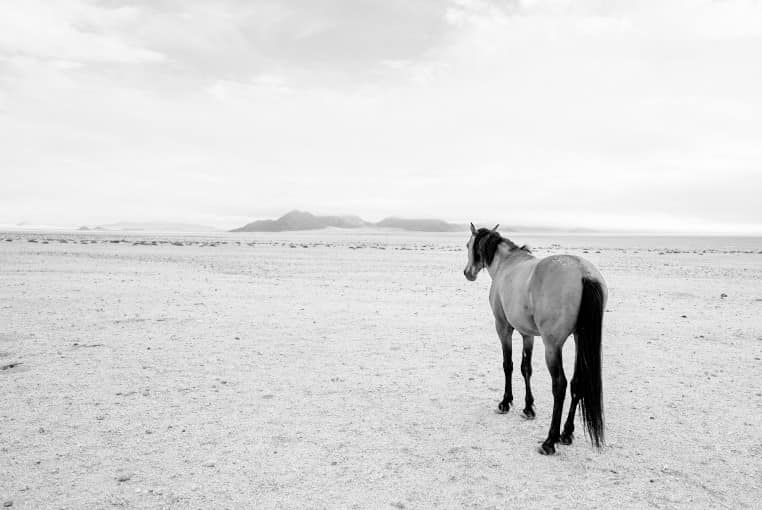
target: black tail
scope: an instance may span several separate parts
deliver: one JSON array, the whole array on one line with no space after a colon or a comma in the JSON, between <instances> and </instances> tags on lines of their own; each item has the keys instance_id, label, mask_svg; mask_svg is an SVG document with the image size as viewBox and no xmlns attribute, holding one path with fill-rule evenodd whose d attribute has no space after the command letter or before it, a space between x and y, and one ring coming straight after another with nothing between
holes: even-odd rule
<instances>
[{"instance_id":1,"label":"black tail","mask_svg":"<svg viewBox=\"0 0 762 510\"><path fill-rule=\"evenodd\" d=\"M577 391L581 398L580 405L584 426L594 446L599 447L604 444L604 428L601 373L601 340L604 299L603 293L600 283L584 277L581 282L583 286L581 302L576 325L577 340L576 345L576 357L574 377L577 381Z\"/></svg>"}]
</instances>

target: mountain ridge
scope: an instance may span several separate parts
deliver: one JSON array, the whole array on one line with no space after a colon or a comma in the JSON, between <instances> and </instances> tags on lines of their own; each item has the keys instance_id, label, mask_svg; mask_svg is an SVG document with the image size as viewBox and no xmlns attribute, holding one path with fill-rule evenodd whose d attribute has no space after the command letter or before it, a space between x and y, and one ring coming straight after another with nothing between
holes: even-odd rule
<instances>
[{"instance_id":1,"label":"mountain ridge","mask_svg":"<svg viewBox=\"0 0 762 510\"><path fill-rule=\"evenodd\" d=\"M137 221L122 221L108 224L88 225L82 225L76 230L83 231L121 231L144 232L164 232L187 233L221 232L225 230L210 226L190 223L173 222L151 221L135 222Z\"/></svg>"},{"instance_id":2,"label":"mountain ridge","mask_svg":"<svg viewBox=\"0 0 762 510\"><path fill-rule=\"evenodd\" d=\"M305 230L317 230L330 227L350 229L366 227L387 228L393 228L410 231L431 232L452 232L461 231L467 228L466 226L450 223L440 219L415 219L401 218L392 216L375 223L366 221L356 215L324 216L298 210L293 210L276 219L257 220L235 229L230 232L275 232Z\"/></svg>"}]
</instances>

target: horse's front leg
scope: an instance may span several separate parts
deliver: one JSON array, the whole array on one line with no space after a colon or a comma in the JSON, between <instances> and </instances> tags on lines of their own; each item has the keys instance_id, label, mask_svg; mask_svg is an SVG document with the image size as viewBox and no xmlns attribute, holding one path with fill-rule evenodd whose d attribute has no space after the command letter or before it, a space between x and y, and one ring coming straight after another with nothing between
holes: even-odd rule
<instances>
[{"instance_id":1,"label":"horse's front leg","mask_svg":"<svg viewBox=\"0 0 762 510\"><path fill-rule=\"evenodd\" d=\"M503 366L505 378L505 386L503 398L498 407L497 412L503 414L508 412L513 400L511 379L513 370L511 341L514 328L505 321L498 319L496 322L497 333L501 342L503 357Z\"/></svg>"}]
</instances>

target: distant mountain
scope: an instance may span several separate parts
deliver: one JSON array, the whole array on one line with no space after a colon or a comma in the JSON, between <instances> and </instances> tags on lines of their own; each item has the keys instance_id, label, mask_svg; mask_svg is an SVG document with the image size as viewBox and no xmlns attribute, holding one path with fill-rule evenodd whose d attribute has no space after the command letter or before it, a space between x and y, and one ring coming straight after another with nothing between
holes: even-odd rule
<instances>
[{"instance_id":1,"label":"distant mountain","mask_svg":"<svg viewBox=\"0 0 762 510\"><path fill-rule=\"evenodd\" d=\"M521 225L517 225L515 226L501 226L499 230L503 232L528 233L531 234L550 234L554 233L577 234L586 234L599 233L600 231L588 228L569 228L563 227L543 226Z\"/></svg>"},{"instance_id":2,"label":"distant mountain","mask_svg":"<svg viewBox=\"0 0 762 510\"><path fill-rule=\"evenodd\" d=\"M467 230L467 226L449 223L438 219L407 219L395 217L388 217L375 224L377 227L390 228L395 228L412 231L433 232L454 232Z\"/></svg>"},{"instance_id":3,"label":"distant mountain","mask_svg":"<svg viewBox=\"0 0 762 510\"><path fill-rule=\"evenodd\" d=\"M317 216L308 212L293 210L275 220L260 220L252 222L242 227L232 230L232 232L273 232L303 230L311 230L320 229L328 227L349 228L358 228L369 224L357 216Z\"/></svg>"},{"instance_id":4,"label":"distant mountain","mask_svg":"<svg viewBox=\"0 0 762 510\"><path fill-rule=\"evenodd\" d=\"M377 223L368 222L357 216L317 216L307 212L294 210L275 220L260 220L252 222L242 227L232 230L232 232L273 232L322 229L327 227L348 228L346 229L366 227L395 228L414 231L437 232L463 231L466 227L448 223L442 220L430 219L408 219L389 217Z\"/></svg>"},{"instance_id":5,"label":"distant mountain","mask_svg":"<svg viewBox=\"0 0 762 510\"><path fill-rule=\"evenodd\" d=\"M93 230L118 231L164 232L167 233L191 233L214 232L220 232L220 229L208 226L183 223L143 222L120 222L109 224L93 227ZM88 226L83 226L78 230L85 230Z\"/></svg>"}]
</instances>

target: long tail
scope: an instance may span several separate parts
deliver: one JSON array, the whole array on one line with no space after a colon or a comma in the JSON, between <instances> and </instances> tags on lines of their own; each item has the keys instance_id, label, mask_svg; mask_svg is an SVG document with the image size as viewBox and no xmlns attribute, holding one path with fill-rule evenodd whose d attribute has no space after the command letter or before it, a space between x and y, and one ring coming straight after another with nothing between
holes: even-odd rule
<instances>
[{"instance_id":1,"label":"long tail","mask_svg":"<svg viewBox=\"0 0 762 510\"><path fill-rule=\"evenodd\" d=\"M576 331L578 338L576 344L576 357L574 377L577 381L577 391L580 396L580 408L585 428L594 446L599 447L604 444L604 425L601 372L601 343L602 323L604 307L604 297L600 282L583 277L582 282L583 287L581 302L576 325Z\"/></svg>"}]
</instances>

